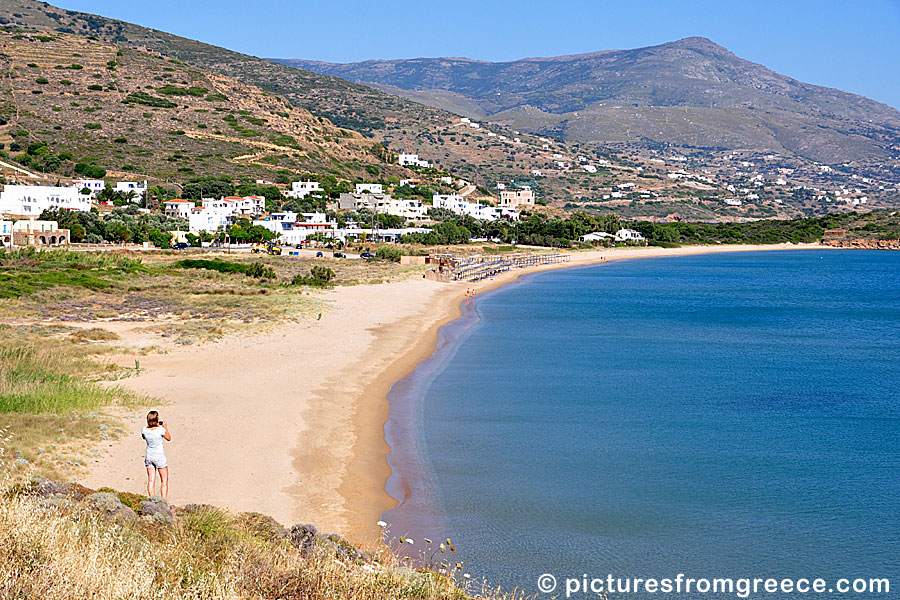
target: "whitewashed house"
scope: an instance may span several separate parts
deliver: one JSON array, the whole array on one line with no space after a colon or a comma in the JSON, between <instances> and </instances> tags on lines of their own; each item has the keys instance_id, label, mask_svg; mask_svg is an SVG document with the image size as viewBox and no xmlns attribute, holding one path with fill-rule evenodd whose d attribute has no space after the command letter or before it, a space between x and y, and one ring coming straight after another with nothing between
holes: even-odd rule
<instances>
[{"instance_id":1,"label":"whitewashed house","mask_svg":"<svg viewBox=\"0 0 900 600\"><path fill-rule=\"evenodd\" d=\"M249 196L241 197L232 196L223 198L233 203L232 207L235 215L257 217L261 215L265 212L265 198L261 196Z\"/></svg>"},{"instance_id":2,"label":"whitewashed house","mask_svg":"<svg viewBox=\"0 0 900 600\"><path fill-rule=\"evenodd\" d=\"M291 190L286 190L282 192L285 197L296 199L300 199L305 198L308 194L323 192L319 182L315 181L297 181L291 183Z\"/></svg>"},{"instance_id":3,"label":"whitewashed house","mask_svg":"<svg viewBox=\"0 0 900 600\"><path fill-rule=\"evenodd\" d=\"M589 243L594 242L602 241L615 238L615 235L605 232L593 232L584 235L579 238L581 241Z\"/></svg>"},{"instance_id":4,"label":"whitewashed house","mask_svg":"<svg viewBox=\"0 0 900 600\"><path fill-rule=\"evenodd\" d=\"M221 208L203 207L196 207L191 209L189 216L189 232L194 233L204 232L213 233L220 231L224 231L228 226L233 216L232 212Z\"/></svg>"},{"instance_id":5,"label":"whitewashed house","mask_svg":"<svg viewBox=\"0 0 900 600\"><path fill-rule=\"evenodd\" d=\"M434 208L450 210L456 214L467 216L483 220L493 221L503 218L508 218L512 220L518 220L519 216L518 211L507 208L501 208L484 205L469 201L465 198L456 194L434 194L432 200L432 204Z\"/></svg>"},{"instance_id":6,"label":"whitewashed house","mask_svg":"<svg viewBox=\"0 0 900 600\"><path fill-rule=\"evenodd\" d=\"M383 194L383 184L375 183L359 183L355 185L355 193L358 194L368 193L377 194Z\"/></svg>"},{"instance_id":7,"label":"whitewashed house","mask_svg":"<svg viewBox=\"0 0 900 600\"><path fill-rule=\"evenodd\" d=\"M253 225L258 225L266 228L275 233L281 243L295 246L303 243L312 235L319 233L331 238L335 237L338 229L336 221L329 221L325 213L303 213L299 215L293 212L288 211L281 213L274 213L263 219L253 221Z\"/></svg>"},{"instance_id":8,"label":"whitewashed house","mask_svg":"<svg viewBox=\"0 0 900 600\"><path fill-rule=\"evenodd\" d=\"M425 218L427 210L420 200L410 199L394 199L390 195L366 193L362 194L356 194L342 193L339 200L339 208L343 210L357 210L366 209L378 214L387 214L399 216L406 219L421 219Z\"/></svg>"},{"instance_id":9,"label":"whitewashed house","mask_svg":"<svg viewBox=\"0 0 900 600\"><path fill-rule=\"evenodd\" d=\"M618 241L629 242L627 241L636 242L640 242L645 241L644 236L635 230L623 228L617 231L615 235L615 240Z\"/></svg>"},{"instance_id":10,"label":"whitewashed house","mask_svg":"<svg viewBox=\"0 0 900 600\"><path fill-rule=\"evenodd\" d=\"M125 193L134 192L136 200L142 198L148 187L147 180L142 183L136 182L129 182L117 182L114 189L117 192Z\"/></svg>"},{"instance_id":11,"label":"whitewashed house","mask_svg":"<svg viewBox=\"0 0 900 600\"><path fill-rule=\"evenodd\" d=\"M75 179L72 183L73 187L79 190L88 189L93 197L94 197L105 188L105 181L98 179Z\"/></svg>"},{"instance_id":12,"label":"whitewashed house","mask_svg":"<svg viewBox=\"0 0 900 600\"><path fill-rule=\"evenodd\" d=\"M191 201L180 199L173 199L163 203L164 215L175 218L189 219L191 210L196 205Z\"/></svg>"},{"instance_id":13,"label":"whitewashed house","mask_svg":"<svg viewBox=\"0 0 900 600\"><path fill-rule=\"evenodd\" d=\"M70 187L27 185L6 185L0 195L0 214L6 214L35 217L39 216L45 210L54 208L66 210L91 211L91 194L81 194L80 188Z\"/></svg>"},{"instance_id":14,"label":"whitewashed house","mask_svg":"<svg viewBox=\"0 0 900 600\"><path fill-rule=\"evenodd\" d=\"M431 166L429 162L419 158L418 154L402 153L398 157L398 163L402 166L413 166L424 167L426 168Z\"/></svg>"}]
</instances>

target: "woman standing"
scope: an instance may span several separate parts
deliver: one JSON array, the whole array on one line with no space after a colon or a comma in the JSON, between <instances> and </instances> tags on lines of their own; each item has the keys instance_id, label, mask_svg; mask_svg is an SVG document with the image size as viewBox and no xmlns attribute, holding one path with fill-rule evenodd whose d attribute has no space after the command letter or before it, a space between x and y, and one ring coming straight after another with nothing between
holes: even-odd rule
<instances>
[{"instance_id":1,"label":"woman standing","mask_svg":"<svg viewBox=\"0 0 900 600\"><path fill-rule=\"evenodd\" d=\"M141 434L146 443L145 466L147 470L147 495L152 497L155 486L155 476L158 470L160 477L160 496L167 501L168 483L168 468L162 440L171 441L171 435L165 423L160 421L158 411L150 411L147 416L147 426L143 428Z\"/></svg>"}]
</instances>

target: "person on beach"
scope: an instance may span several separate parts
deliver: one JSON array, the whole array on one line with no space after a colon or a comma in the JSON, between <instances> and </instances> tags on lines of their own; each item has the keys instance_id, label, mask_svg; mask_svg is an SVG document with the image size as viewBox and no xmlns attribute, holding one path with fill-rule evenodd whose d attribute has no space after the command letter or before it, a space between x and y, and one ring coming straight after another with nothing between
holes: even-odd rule
<instances>
[{"instance_id":1,"label":"person on beach","mask_svg":"<svg viewBox=\"0 0 900 600\"><path fill-rule=\"evenodd\" d=\"M167 501L168 483L168 467L162 440L171 441L171 435L165 423L159 420L158 411L150 411L147 415L147 425L142 429L141 434L146 443L145 465L147 472L147 496L153 496L156 472L158 471L160 479L160 496Z\"/></svg>"}]
</instances>

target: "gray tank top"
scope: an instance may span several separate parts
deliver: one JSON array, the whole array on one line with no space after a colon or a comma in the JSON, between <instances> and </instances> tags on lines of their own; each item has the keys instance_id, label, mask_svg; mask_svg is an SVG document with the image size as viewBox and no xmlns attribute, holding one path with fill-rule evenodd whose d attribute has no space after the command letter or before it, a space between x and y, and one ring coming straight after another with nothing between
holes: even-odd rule
<instances>
[{"instance_id":1,"label":"gray tank top","mask_svg":"<svg viewBox=\"0 0 900 600\"><path fill-rule=\"evenodd\" d=\"M166 432L163 427L150 428L145 426L142 430L141 435L145 439L147 446L146 455L160 455L164 453L163 444L163 436Z\"/></svg>"}]
</instances>

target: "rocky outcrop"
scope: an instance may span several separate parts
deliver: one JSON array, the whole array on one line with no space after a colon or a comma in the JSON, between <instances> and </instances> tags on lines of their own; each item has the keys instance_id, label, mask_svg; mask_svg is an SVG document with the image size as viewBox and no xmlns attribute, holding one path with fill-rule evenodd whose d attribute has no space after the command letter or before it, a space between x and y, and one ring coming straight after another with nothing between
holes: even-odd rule
<instances>
[{"instance_id":1,"label":"rocky outcrop","mask_svg":"<svg viewBox=\"0 0 900 600\"><path fill-rule=\"evenodd\" d=\"M179 519L200 511L219 511L216 507L199 504L190 504L174 509L161 497L147 497L137 494L117 491L110 488L93 490L77 484L54 481L41 477L34 477L31 481L16 488L14 492L39 497L42 504L62 510L70 510L81 504L100 514L106 519L120 525L139 527L155 526L174 527ZM325 552L342 560L359 563L374 561L374 555L370 552L360 550L340 534L321 534L313 524L297 524L287 529L270 516L255 513L242 513L234 517L253 536L269 542L285 540L307 557L316 552Z\"/></svg>"},{"instance_id":2,"label":"rocky outcrop","mask_svg":"<svg viewBox=\"0 0 900 600\"><path fill-rule=\"evenodd\" d=\"M874 250L900 250L900 240L894 239L860 238L858 239L826 239L822 241L822 245L833 247Z\"/></svg>"},{"instance_id":3,"label":"rocky outcrop","mask_svg":"<svg viewBox=\"0 0 900 600\"><path fill-rule=\"evenodd\" d=\"M105 518L121 524L130 523L137 519L137 515L135 511L125 505L116 494L109 492L97 492L86 497L85 500L94 510L101 513Z\"/></svg>"},{"instance_id":4,"label":"rocky outcrop","mask_svg":"<svg viewBox=\"0 0 900 600\"><path fill-rule=\"evenodd\" d=\"M313 524L298 524L291 527L288 538L292 546L300 550L302 556L308 556L315 544L318 536L318 530Z\"/></svg>"},{"instance_id":5,"label":"rocky outcrop","mask_svg":"<svg viewBox=\"0 0 900 600\"><path fill-rule=\"evenodd\" d=\"M148 500L140 501L140 508L141 516L149 521L162 523L167 525L174 526L175 522L175 516L167 501L159 497L152 497Z\"/></svg>"}]
</instances>

